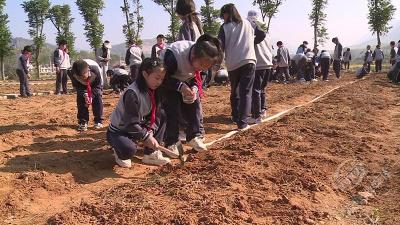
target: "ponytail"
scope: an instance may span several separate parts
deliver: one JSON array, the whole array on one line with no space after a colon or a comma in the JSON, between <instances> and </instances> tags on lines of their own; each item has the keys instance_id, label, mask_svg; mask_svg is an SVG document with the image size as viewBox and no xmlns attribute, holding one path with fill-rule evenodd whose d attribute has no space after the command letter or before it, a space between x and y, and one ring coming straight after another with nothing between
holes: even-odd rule
<instances>
[{"instance_id":1,"label":"ponytail","mask_svg":"<svg viewBox=\"0 0 400 225\"><path fill-rule=\"evenodd\" d=\"M223 54L222 45L219 39L209 34L204 34L199 37L194 46L194 57L197 58L208 58L213 61L214 64L221 64L223 60Z\"/></svg>"}]
</instances>

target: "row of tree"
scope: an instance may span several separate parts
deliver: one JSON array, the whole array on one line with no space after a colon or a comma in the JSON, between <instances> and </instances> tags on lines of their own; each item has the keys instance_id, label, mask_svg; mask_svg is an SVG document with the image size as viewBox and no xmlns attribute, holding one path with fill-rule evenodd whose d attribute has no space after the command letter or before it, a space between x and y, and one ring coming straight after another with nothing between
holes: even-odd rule
<instances>
[{"instance_id":1,"label":"row of tree","mask_svg":"<svg viewBox=\"0 0 400 225\"><path fill-rule=\"evenodd\" d=\"M51 5L49 0L26 0L21 5L27 14L29 28L28 33L34 41L34 63L39 66L39 59L41 51L46 39L43 29L44 24L48 20L53 24L57 32L56 41L63 40L67 40L70 53L73 57L75 54L74 44L75 38L71 26L74 20L71 15L71 10L69 5ZM101 46L104 33L104 25L100 22L101 11L105 8L104 0L76 0L76 4L84 20L84 25L85 35L89 44L93 50ZM372 33L377 35L377 43L380 44L380 36L386 33L390 30L389 21L392 20L395 10L396 10L390 0L368 0L368 22ZM142 42L141 35L144 25L144 19L142 15L142 11L143 7L140 0L122 0L122 4L121 9L126 19L126 23L122 25L122 30L126 38L126 42L131 39L139 44ZM325 11L329 0L311 0L312 8L309 17L311 24L314 29L314 46L325 43L328 38L328 32L326 26L327 15ZM8 27L8 16L5 12L6 0L0 0L0 71L2 79L4 79L4 58L12 52L11 39L12 37ZM201 6L200 12L205 32L216 35L220 27L219 16L219 10L215 9L213 0L204 0L204 6ZM271 21L278 12L279 7L284 4L284 0L251 0L260 10L262 19L266 24L265 28L268 33L270 27ZM180 21L175 12L176 0L151 0L162 7L170 16L169 32L166 39L171 42L176 40L180 25ZM39 76L39 68L36 66L36 72Z\"/></svg>"}]
</instances>

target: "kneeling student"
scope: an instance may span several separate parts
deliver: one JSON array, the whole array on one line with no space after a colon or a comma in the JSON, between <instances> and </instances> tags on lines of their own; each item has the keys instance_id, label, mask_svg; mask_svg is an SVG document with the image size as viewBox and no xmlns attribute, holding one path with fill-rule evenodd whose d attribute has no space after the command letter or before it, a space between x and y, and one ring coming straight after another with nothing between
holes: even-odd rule
<instances>
[{"instance_id":1,"label":"kneeling student","mask_svg":"<svg viewBox=\"0 0 400 225\"><path fill-rule=\"evenodd\" d=\"M165 76L165 71L161 60L157 58L145 58L139 70L139 75L136 81L129 86L121 96L116 108L111 115L110 120L110 125L107 132L107 140L113 148L116 162L119 166L128 168L131 167L131 158L136 154L138 143L143 143L145 147L142 162L146 164L161 166L170 163L170 159L163 156L161 152L158 150L160 143L163 139L166 125L166 117L164 112L161 108L160 96L158 87L162 84Z\"/></svg>"}]
</instances>

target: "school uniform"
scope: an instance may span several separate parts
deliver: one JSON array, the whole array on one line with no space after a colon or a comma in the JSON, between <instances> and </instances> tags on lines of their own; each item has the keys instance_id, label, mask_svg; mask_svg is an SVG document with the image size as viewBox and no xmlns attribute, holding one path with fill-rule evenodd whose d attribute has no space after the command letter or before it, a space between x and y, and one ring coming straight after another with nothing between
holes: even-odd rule
<instances>
[{"instance_id":1,"label":"school uniform","mask_svg":"<svg viewBox=\"0 0 400 225\"><path fill-rule=\"evenodd\" d=\"M100 70L100 66L94 61L89 59L84 59L89 65L90 74L89 83L90 88L88 87L88 83L84 84L79 81L70 73L70 78L72 83L76 90L77 94L77 107L78 111L77 114L78 124L87 124L89 121L89 110L87 106L86 107L85 95L88 95L90 90L92 95L92 109L94 117L94 124L102 123L103 119L103 112L102 89L102 81L101 77L102 77Z\"/></svg>"},{"instance_id":2,"label":"school uniform","mask_svg":"<svg viewBox=\"0 0 400 225\"><path fill-rule=\"evenodd\" d=\"M333 69L337 78L340 78L341 74L341 68L342 52L342 48L343 50L341 43L338 42L335 46L333 57Z\"/></svg>"},{"instance_id":3,"label":"school uniform","mask_svg":"<svg viewBox=\"0 0 400 225\"><path fill-rule=\"evenodd\" d=\"M257 60L252 95L252 102L251 113L253 118L259 118L267 110L266 97L266 91L265 91L268 82L272 67L272 61L273 57L272 52L271 38L267 34L262 42L255 45L255 51ZM255 29L257 25L253 21L252 25Z\"/></svg>"},{"instance_id":4,"label":"school uniform","mask_svg":"<svg viewBox=\"0 0 400 225\"><path fill-rule=\"evenodd\" d=\"M397 48L393 47L392 49L391 47L390 54L390 63L392 66L395 65L396 61Z\"/></svg>"},{"instance_id":5,"label":"school uniform","mask_svg":"<svg viewBox=\"0 0 400 225\"><path fill-rule=\"evenodd\" d=\"M101 69L100 71L102 76L101 77L101 85L103 86L106 81L107 83L106 77L102 77L106 75L108 69L109 63L110 62L106 60L111 58L111 53L110 49L103 46L96 50L96 60L98 65Z\"/></svg>"},{"instance_id":6,"label":"school uniform","mask_svg":"<svg viewBox=\"0 0 400 225\"><path fill-rule=\"evenodd\" d=\"M201 126L202 128L201 122L202 114L200 97L198 93L197 99L193 103L189 104L184 103L182 95L180 91L183 84L185 84L190 88L195 87L199 90L201 90L201 81L195 75L201 71L195 71L194 67L191 65L190 56L195 42L187 41L179 41L170 45L167 49L164 55L164 66L166 70L166 75L162 86L165 88L165 100L164 102L167 118L165 142L168 147L178 142L179 138L179 122L182 117L186 122L186 140L189 141L196 137L202 137Z\"/></svg>"},{"instance_id":7,"label":"school uniform","mask_svg":"<svg viewBox=\"0 0 400 225\"><path fill-rule=\"evenodd\" d=\"M54 52L53 57L53 62L55 67L58 68L58 72L56 74L56 89L55 94L60 94L60 90L62 86L62 93L65 94L67 93L67 85L68 77L67 70L71 67L69 54L65 52L66 51L60 49L56 49Z\"/></svg>"},{"instance_id":8,"label":"school uniform","mask_svg":"<svg viewBox=\"0 0 400 225\"><path fill-rule=\"evenodd\" d=\"M322 52L320 56L321 74L322 72L323 79L324 81L328 80L329 71L331 58L330 53L326 51L327 52Z\"/></svg>"},{"instance_id":9,"label":"school uniform","mask_svg":"<svg viewBox=\"0 0 400 225\"><path fill-rule=\"evenodd\" d=\"M16 72L18 76L20 84L20 95L23 97L33 96L32 95L29 89L29 82L28 78L30 62L30 58L27 56L23 54L21 54L17 59L17 65Z\"/></svg>"},{"instance_id":10,"label":"school uniform","mask_svg":"<svg viewBox=\"0 0 400 225\"><path fill-rule=\"evenodd\" d=\"M350 65L350 61L352 60L351 52L350 51L346 51L343 53L343 57L344 69L349 69Z\"/></svg>"},{"instance_id":11,"label":"school uniform","mask_svg":"<svg viewBox=\"0 0 400 225\"><path fill-rule=\"evenodd\" d=\"M374 51L373 56L374 61L375 59L375 72L380 72L382 69L382 63L384 58L384 54L382 50L378 48L377 47Z\"/></svg>"},{"instance_id":12,"label":"school uniform","mask_svg":"<svg viewBox=\"0 0 400 225\"><path fill-rule=\"evenodd\" d=\"M304 71L304 77L306 81L310 81L315 79L315 64L316 58L314 53L312 52L307 52L306 55L306 63Z\"/></svg>"},{"instance_id":13,"label":"school uniform","mask_svg":"<svg viewBox=\"0 0 400 225\"><path fill-rule=\"evenodd\" d=\"M142 50L139 46L135 45L131 45L127 50L126 53L125 62L130 68L130 74L132 82L136 81L137 78L139 73L140 66L144 58L144 55Z\"/></svg>"},{"instance_id":14,"label":"school uniform","mask_svg":"<svg viewBox=\"0 0 400 225\"><path fill-rule=\"evenodd\" d=\"M166 44L160 45L156 44L152 46L151 55L152 58L162 58L162 53L167 46Z\"/></svg>"},{"instance_id":15,"label":"school uniform","mask_svg":"<svg viewBox=\"0 0 400 225\"><path fill-rule=\"evenodd\" d=\"M303 44L301 44L298 48L296 52L296 54L305 54L306 52L307 47Z\"/></svg>"},{"instance_id":16,"label":"school uniform","mask_svg":"<svg viewBox=\"0 0 400 225\"><path fill-rule=\"evenodd\" d=\"M289 62L291 61L288 49L282 46L277 50L277 78L282 81L287 81L290 79L289 70ZM284 78L283 76L284 74Z\"/></svg>"},{"instance_id":17,"label":"school uniform","mask_svg":"<svg viewBox=\"0 0 400 225\"><path fill-rule=\"evenodd\" d=\"M364 63L368 64L367 65L367 71L369 74L370 70L372 61L373 61L372 52L371 50L367 50L364 57Z\"/></svg>"},{"instance_id":18,"label":"school uniform","mask_svg":"<svg viewBox=\"0 0 400 225\"><path fill-rule=\"evenodd\" d=\"M295 62L292 64L296 67L297 79L297 80L304 81L305 75L305 67L307 62L307 58L305 54L301 53L298 53L293 57L292 62Z\"/></svg>"},{"instance_id":19,"label":"school uniform","mask_svg":"<svg viewBox=\"0 0 400 225\"><path fill-rule=\"evenodd\" d=\"M187 19L185 20L184 20L182 25L180 28L177 39L179 41L184 40L196 42L197 40L201 35L200 29L198 27L195 22L192 22L190 25L190 23Z\"/></svg>"},{"instance_id":20,"label":"school uniform","mask_svg":"<svg viewBox=\"0 0 400 225\"><path fill-rule=\"evenodd\" d=\"M266 34L256 26L254 29L248 20L244 20L238 24L234 22L225 23L221 25L220 31L218 36L222 43L222 45L225 51L225 63L228 71L231 87L231 93L230 97L232 113L231 113L233 121L237 123L239 130L247 126L247 118L250 113L251 109L252 90L254 81L256 64L257 61L254 44L257 44L264 40Z\"/></svg>"},{"instance_id":21,"label":"school uniform","mask_svg":"<svg viewBox=\"0 0 400 225\"><path fill-rule=\"evenodd\" d=\"M128 72L124 69L118 68L116 68L112 70L112 75L110 80L110 84L112 88L115 92L121 92L125 90L132 82Z\"/></svg>"},{"instance_id":22,"label":"school uniform","mask_svg":"<svg viewBox=\"0 0 400 225\"><path fill-rule=\"evenodd\" d=\"M135 154L138 148L138 143L146 140L150 136L150 132L152 132L155 139L160 143L163 141L164 134L166 126L166 117L164 112L161 108L161 104L155 104L156 92L149 90L144 92L139 89L136 82L134 82L127 88L120 98L115 109L110 116L110 124L107 133L107 140L114 149L119 159L124 160L132 158ZM144 152L145 156L151 154L155 150L145 147ZM150 118L154 115L154 121Z\"/></svg>"}]
</instances>

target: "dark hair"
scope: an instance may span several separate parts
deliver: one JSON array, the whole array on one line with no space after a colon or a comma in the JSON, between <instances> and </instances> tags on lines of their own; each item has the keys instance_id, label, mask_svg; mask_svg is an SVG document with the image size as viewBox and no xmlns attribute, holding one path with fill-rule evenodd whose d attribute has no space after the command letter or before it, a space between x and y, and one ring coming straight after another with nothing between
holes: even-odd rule
<instances>
[{"instance_id":1,"label":"dark hair","mask_svg":"<svg viewBox=\"0 0 400 225\"><path fill-rule=\"evenodd\" d=\"M242 23L242 19L238 11L233 3L223 5L220 11L220 18L224 19L224 15L225 13L228 14L228 22Z\"/></svg>"},{"instance_id":2,"label":"dark hair","mask_svg":"<svg viewBox=\"0 0 400 225\"><path fill-rule=\"evenodd\" d=\"M125 71L126 67L124 65L120 65L119 67L120 69L124 69Z\"/></svg>"},{"instance_id":3,"label":"dark hair","mask_svg":"<svg viewBox=\"0 0 400 225\"><path fill-rule=\"evenodd\" d=\"M195 58L208 58L212 60L215 64L221 64L223 60L223 54L222 45L219 39L209 34L202 34L198 39L195 44L193 48Z\"/></svg>"},{"instance_id":4,"label":"dark hair","mask_svg":"<svg viewBox=\"0 0 400 225\"><path fill-rule=\"evenodd\" d=\"M339 38L336 37L332 38L332 42L338 41L338 39Z\"/></svg>"},{"instance_id":5,"label":"dark hair","mask_svg":"<svg viewBox=\"0 0 400 225\"><path fill-rule=\"evenodd\" d=\"M162 68L164 67L163 63L160 58L154 57L152 58L145 58L142 62L139 70L139 74L137 79L136 82L138 87L141 92L144 92L148 90L148 88L147 84L143 75L143 71L144 71L148 74L150 74L156 70L158 68Z\"/></svg>"},{"instance_id":6,"label":"dark hair","mask_svg":"<svg viewBox=\"0 0 400 225\"><path fill-rule=\"evenodd\" d=\"M308 42L307 41L303 41L303 44L308 45Z\"/></svg>"},{"instance_id":7,"label":"dark hair","mask_svg":"<svg viewBox=\"0 0 400 225\"><path fill-rule=\"evenodd\" d=\"M60 40L58 43L59 47L61 45L66 45L67 43L67 41L65 40Z\"/></svg>"},{"instance_id":8,"label":"dark hair","mask_svg":"<svg viewBox=\"0 0 400 225\"><path fill-rule=\"evenodd\" d=\"M156 38L158 39L159 38L163 38L164 40L165 36L163 34L159 34L159 36L158 34Z\"/></svg>"},{"instance_id":9,"label":"dark hair","mask_svg":"<svg viewBox=\"0 0 400 225\"><path fill-rule=\"evenodd\" d=\"M369 45L367 45L367 48L371 48L371 46Z\"/></svg>"},{"instance_id":10,"label":"dark hair","mask_svg":"<svg viewBox=\"0 0 400 225\"><path fill-rule=\"evenodd\" d=\"M376 48L380 48L380 45L376 45Z\"/></svg>"},{"instance_id":11,"label":"dark hair","mask_svg":"<svg viewBox=\"0 0 400 225\"><path fill-rule=\"evenodd\" d=\"M193 22L195 23L201 35L202 34L204 33L202 27L202 23L197 15L197 13L192 13L190 14L185 16L185 18L188 22L189 27L193 29Z\"/></svg>"},{"instance_id":12,"label":"dark hair","mask_svg":"<svg viewBox=\"0 0 400 225\"><path fill-rule=\"evenodd\" d=\"M29 44L28 46L24 46L23 50L21 51L24 52L32 52L32 48Z\"/></svg>"},{"instance_id":13,"label":"dark hair","mask_svg":"<svg viewBox=\"0 0 400 225\"><path fill-rule=\"evenodd\" d=\"M352 49L348 48L347 47L347 51L350 51Z\"/></svg>"},{"instance_id":14,"label":"dark hair","mask_svg":"<svg viewBox=\"0 0 400 225\"><path fill-rule=\"evenodd\" d=\"M178 0L176 6L176 12L178 15L185 16L189 14L190 14L194 13L196 9L195 4L193 0Z\"/></svg>"},{"instance_id":15,"label":"dark hair","mask_svg":"<svg viewBox=\"0 0 400 225\"><path fill-rule=\"evenodd\" d=\"M390 44L391 45L395 45L395 41L391 41Z\"/></svg>"},{"instance_id":16,"label":"dark hair","mask_svg":"<svg viewBox=\"0 0 400 225\"><path fill-rule=\"evenodd\" d=\"M129 46L130 45L134 44L134 40L133 39L129 39L128 42Z\"/></svg>"},{"instance_id":17,"label":"dark hair","mask_svg":"<svg viewBox=\"0 0 400 225\"><path fill-rule=\"evenodd\" d=\"M81 59L76 61L75 61L72 66L71 72L77 76L82 76L84 72L89 66L87 62Z\"/></svg>"},{"instance_id":18,"label":"dark hair","mask_svg":"<svg viewBox=\"0 0 400 225\"><path fill-rule=\"evenodd\" d=\"M279 41L278 40L277 45L283 45L282 41Z\"/></svg>"}]
</instances>

